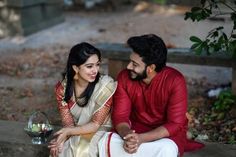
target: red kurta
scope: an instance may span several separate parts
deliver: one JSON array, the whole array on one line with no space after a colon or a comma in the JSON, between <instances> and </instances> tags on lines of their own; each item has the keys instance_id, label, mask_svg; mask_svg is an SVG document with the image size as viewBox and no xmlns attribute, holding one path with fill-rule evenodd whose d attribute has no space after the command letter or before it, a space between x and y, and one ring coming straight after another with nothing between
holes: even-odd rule
<instances>
[{"instance_id":1,"label":"red kurta","mask_svg":"<svg viewBox=\"0 0 236 157\"><path fill-rule=\"evenodd\" d=\"M130 124L131 128L137 132L137 133L141 133L149 131L160 126L164 126L168 131L172 140L177 144L181 156L184 151L184 147L186 144L186 139L187 121L186 117L187 107L187 93L186 84L184 78L182 74L176 70L170 67L166 67L160 72L158 72L149 85L147 85L141 81L134 81L129 78L128 70L123 70L118 76L118 86L114 98L113 112L112 116L113 124L116 125L123 122Z\"/></svg>"}]
</instances>

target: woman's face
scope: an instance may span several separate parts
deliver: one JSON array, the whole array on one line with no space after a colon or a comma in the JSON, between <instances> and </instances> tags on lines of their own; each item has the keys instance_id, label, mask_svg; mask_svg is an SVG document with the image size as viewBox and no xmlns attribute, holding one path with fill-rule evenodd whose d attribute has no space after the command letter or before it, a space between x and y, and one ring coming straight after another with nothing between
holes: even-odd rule
<instances>
[{"instance_id":1,"label":"woman's face","mask_svg":"<svg viewBox=\"0 0 236 157\"><path fill-rule=\"evenodd\" d=\"M79 66L78 65L77 72L78 79L81 79L87 82L91 82L95 81L97 75L100 67L100 62L98 57L95 53L94 55L90 56L85 63Z\"/></svg>"}]
</instances>

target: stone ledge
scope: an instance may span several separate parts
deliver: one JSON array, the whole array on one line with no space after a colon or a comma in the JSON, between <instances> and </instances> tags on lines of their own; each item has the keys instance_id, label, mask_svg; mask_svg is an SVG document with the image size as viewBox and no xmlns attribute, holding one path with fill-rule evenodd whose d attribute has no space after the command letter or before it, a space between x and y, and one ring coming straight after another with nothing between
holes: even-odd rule
<instances>
[{"instance_id":1,"label":"stone ledge","mask_svg":"<svg viewBox=\"0 0 236 157\"><path fill-rule=\"evenodd\" d=\"M184 157L225 157L235 157L236 151L236 145L225 144L213 143L205 143L205 147L203 149L192 152L188 152L184 154Z\"/></svg>"},{"instance_id":2,"label":"stone ledge","mask_svg":"<svg viewBox=\"0 0 236 157\"><path fill-rule=\"evenodd\" d=\"M32 0L7 0L1 3L0 1L0 19L1 17L0 26L0 38L10 36L20 35L25 36L44 29L55 25L63 22L64 21L63 10L61 0L40 0L36 1Z\"/></svg>"},{"instance_id":3,"label":"stone ledge","mask_svg":"<svg viewBox=\"0 0 236 157\"><path fill-rule=\"evenodd\" d=\"M59 0L6 0L4 4L5 6L16 7L26 7L34 5L43 4L55 4L57 3L58 5L58 1L61 5L63 2L62 0L57 1Z\"/></svg>"},{"instance_id":4,"label":"stone ledge","mask_svg":"<svg viewBox=\"0 0 236 157\"><path fill-rule=\"evenodd\" d=\"M235 58L231 58L228 56L224 54L218 55L212 55L208 56L206 55L202 55L198 56L192 51L188 48L169 48L168 51L167 62L170 63L177 63L184 64L199 65L216 66L227 67L232 68L232 90L235 95L236 93L236 65ZM109 75L116 79L117 75L121 69L125 68L128 63L129 59L129 56L131 52L131 49L126 46L125 44L109 43L99 43L95 45L101 50L102 54L103 57L108 59L108 71Z\"/></svg>"},{"instance_id":5,"label":"stone ledge","mask_svg":"<svg viewBox=\"0 0 236 157\"><path fill-rule=\"evenodd\" d=\"M0 157L16 157L20 156L25 157L48 157L49 155L49 149L48 149L46 144L42 145L33 145L31 142L31 138L24 132L24 128L27 124L22 122L8 121L0 120Z\"/></svg>"},{"instance_id":6,"label":"stone ledge","mask_svg":"<svg viewBox=\"0 0 236 157\"><path fill-rule=\"evenodd\" d=\"M36 145L22 144L10 142L4 142L0 141L0 157L34 157L48 157L49 155L49 151L47 147L48 146Z\"/></svg>"},{"instance_id":7,"label":"stone ledge","mask_svg":"<svg viewBox=\"0 0 236 157\"><path fill-rule=\"evenodd\" d=\"M26 125L26 123L13 121L8 121L0 120L0 157L16 157L20 156L25 157L48 157L49 155L49 149L47 148L47 144L41 145L35 145L31 144L31 140L29 136L23 130ZM184 157L220 157L224 156L231 157L235 157L236 151L236 145L228 145L216 143L204 143L206 144L205 148L202 149L194 152L189 152L184 154Z\"/></svg>"}]
</instances>

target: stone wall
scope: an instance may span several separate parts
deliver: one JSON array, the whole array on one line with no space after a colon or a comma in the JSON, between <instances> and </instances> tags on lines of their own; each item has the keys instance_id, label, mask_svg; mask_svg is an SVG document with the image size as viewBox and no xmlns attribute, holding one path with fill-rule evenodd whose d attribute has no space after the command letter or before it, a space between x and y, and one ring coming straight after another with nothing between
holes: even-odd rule
<instances>
[{"instance_id":1,"label":"stone wall","mask_svg":"<svg viewBox=\"0 0 236 157\"><path fill-rule=\"evenodd\" d=\"M64 20L63 15L62 9L63 1L61 0L1 0L0 3L0 38L2 37L20 35L28 35L48 27L52 26L61 22Z\"/></svg>"}]
</instances>

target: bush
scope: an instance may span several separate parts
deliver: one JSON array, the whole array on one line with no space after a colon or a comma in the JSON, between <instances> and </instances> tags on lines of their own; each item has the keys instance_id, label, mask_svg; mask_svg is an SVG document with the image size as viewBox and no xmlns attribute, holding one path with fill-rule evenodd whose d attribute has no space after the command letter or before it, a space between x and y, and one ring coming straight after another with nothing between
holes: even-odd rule
<instances>
[{"instance_id":1,"label":"bush","mask_svg":"<svg viewBox=\"0 0 236 157\"><path fill-rule=\"evenodd\" d=\"M199 21L204 20L211 17L214 17L222 15L230 15L230 17L233 23L231 32L228 36L224 31L224 27L222 26L215 28L210 31L205 39L201 39L195 36L191 36L190 39L193 43L191 47L198 55L203 54L201 53L206 52L207 55L219 53L224 53L232 57L236 58L236 0L229 1L225 0L201 0L201 6L199 7L192 7L191 11L185 13L185 20L190 19L194 22L195 21ZM222 12L221 9L223 6L227 8L231 12Z\"/></svg>"}]
</instances>

